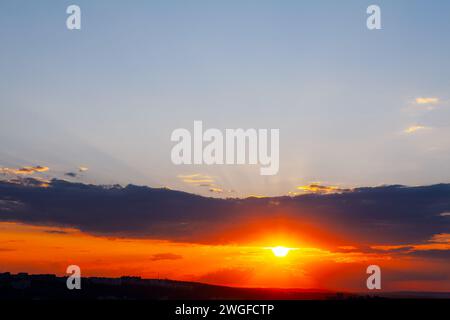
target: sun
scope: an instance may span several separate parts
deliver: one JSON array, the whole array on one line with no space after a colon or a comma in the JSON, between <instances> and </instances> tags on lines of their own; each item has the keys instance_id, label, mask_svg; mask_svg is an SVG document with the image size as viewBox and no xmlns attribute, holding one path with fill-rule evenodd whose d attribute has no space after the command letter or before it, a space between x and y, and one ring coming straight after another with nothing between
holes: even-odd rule
<instances>
[{"instance_id":1,"label":"sun","mask_svg":"<svg viewBox=\"0 0 450 320\"><path fill-rule=\"evenodd\" d=\"M284 247L282 246L272 247L271 249L273 253L276 257L284 257L289 253L290 249L291 248Z\"/></svg>"}]
</instances>

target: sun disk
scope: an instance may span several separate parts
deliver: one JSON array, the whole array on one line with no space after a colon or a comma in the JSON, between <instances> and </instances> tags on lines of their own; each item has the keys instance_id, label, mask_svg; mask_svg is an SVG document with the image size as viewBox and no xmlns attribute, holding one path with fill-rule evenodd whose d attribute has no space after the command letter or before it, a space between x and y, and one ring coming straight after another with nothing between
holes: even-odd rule
<instances>
[{"instance_id":1,"label":"sun disk","mask_svg":"<svg viewBox=\"0 0 450 320\"><path fill-rule=\"evenodd\" d=\"M289 253L290 249L282 246L272 247L271 249L275 256L280 257L284 257Z\"/></svg>"}]
</instances>

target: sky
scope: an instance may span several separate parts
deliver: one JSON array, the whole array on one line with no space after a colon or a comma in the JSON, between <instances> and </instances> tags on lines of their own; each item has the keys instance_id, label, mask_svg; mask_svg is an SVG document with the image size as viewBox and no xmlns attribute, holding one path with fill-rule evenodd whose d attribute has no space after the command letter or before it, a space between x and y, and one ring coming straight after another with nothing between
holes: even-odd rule
<instances>
[{"instance_id":1,"label":"sky","mask_svg":"<svg viewBox=\"0 0 450 320\"><path fill-rule=\"evenodd\" d=\"M449 291L450 285L449 261L450 239L450 25L448 1L376 1L381 9L381 30L368 30L366 9L373 1L80 1L2 1L0 10L0 271L64 274L67 264L79 264L86 276L137 275L236 286L263 287L314 288L357 291L365 290L366 267L371 263L382 266L385 290ZM192 131L195 120L202 121L205 129L280 129L280 172L270 176L260 176L260 165L176 165L171 162L172 132L180 127ZM73 3L81 7L81 30L66 29L66 8ZM289 249L286 257L277 257L271 249L280 245Z\"/></svg>"},{"instance_id":2,"label":"sky","mask_svg":"<svg viewBox=\"0 0 450 320\"><path fill-rule=\"evenodd\" d=\"M378 1L382 14L382 30L369 31L366 27L368 1L309 1L228 1L224 2L194 1L136 1L129 3L114 1L78 1L82 14L82 30L69 31L65 26L67 1L30 3L22 1L3 1L0 5L0 37L3 45L0 54L0 143L0 165L9 168L38 165L49 167L49 177L61 177L81 166L89 168L82 181L99 184L134 184L158 187L163 186L199 194L226 197L243 197L251 195L279 195L298 192L297 186L318 183L350 187L389 184L422 185L448 181L450 173L449 130L450 45L448 39L450 24L447 14L450 4L445 1ZM170 133L177 128L193 129L193 120L202 120L205 128L280 128L280 171L274 176L259 176L259 166L251 165L175 166L170 160ZM200 175L213 180L214 188L203 188L194 183L185 183L183 176Z\"/></svg>"},{"instance_id":3,"label":"sky","mask_svg":"<svg viewBox=\"0 0 450 320\"><path fill-rule=\"evenodd\" d=\"M449 255L450 251L450 184L419 187L389 186L362 188L334 193L314 193L290 197L231 199L209 198L177 191L134 186L106 188L102 186L54 180L44 187L40 181L30 177L27 184L22 181L0 182L0 272L50 273L64 275L68 265L78 265L84 276L118 277L125 275L203 282L220 285L244 287L307 288L359 292L366 292L366 269L370 264L381 267L382 291L437 291L448 292L450 285ZM277 256L275 248L283 246L287 255Z\"/></svg>"}]
</instances>

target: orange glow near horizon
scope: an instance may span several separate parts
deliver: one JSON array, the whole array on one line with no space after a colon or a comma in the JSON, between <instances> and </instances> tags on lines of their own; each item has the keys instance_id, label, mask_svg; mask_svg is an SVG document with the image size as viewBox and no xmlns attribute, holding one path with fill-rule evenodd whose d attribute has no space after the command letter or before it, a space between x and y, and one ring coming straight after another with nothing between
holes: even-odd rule
<instances>
[{"instance_id":1,"label":"orange glow near horizon","mask_svg":"<svg viewBox=\"0 0 450 320\"><path fill-rule=\"evenodd\" d=\"M250 244L226 244L216 245L174 242L159 240L104 237L90 235L75 229L35 226L13 223L0 223L0 272L52 273L63 276L67 266L71 264L80 265L83 276L119 277L125 275L134 275L146 278L165 278L184 281L193 281L230 286L245 287L312 288L338 290L364 290L366 276L365 269L369 264L378 264L393 270L400 268L413 270L415 266L439 269L441 267L423 261L419 264L409 258L402 260L393 259L390 253L362 253L349 246L343 251L335 251L318 246L307 246L292 242L272 242L272 244L281 243L290 245L285 247ZM427 285L418 283L413 289L419 290ZM392 289L402 289L395 287L392 283ZM447 284L440 284L444 289Z\"/></svg>"}]
</instances>

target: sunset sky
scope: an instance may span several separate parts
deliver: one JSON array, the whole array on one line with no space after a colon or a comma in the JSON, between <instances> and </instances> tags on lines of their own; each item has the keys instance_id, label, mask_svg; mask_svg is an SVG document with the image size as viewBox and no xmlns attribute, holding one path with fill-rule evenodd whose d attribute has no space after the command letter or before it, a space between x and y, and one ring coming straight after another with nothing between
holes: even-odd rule
<instances>
[{"instance_id":1,"label":"sunset sky","mask_svg":"<svg viewBox=\"0 0 450 320\"><path fill-rule=\"evenodd\" d=\"M23 178L0 183L0 251L1 271L64 274L67 265L75 264L80 266L84 276L108 276L137 275L149 278L165 278L244 287L278 287L365 291L366 267L375 263L383 269L383 290L449 291L450 283L449 255L450 249L450 184L421 187L390 186L358 189L329 193L313 193L292 197L225 199L208 198L167 189L156 189L131 185L108 187L53 180L46 184L34 178Z\"/></svg>"},{"instance_id":2,"label":"sunset sky","mask_svg":"<svg viewBox=\"0 0 450 320\"><path fill-rule=\"evenodd\" d=\"M265 1L28 1L6 0L0 2L0 271L64 274L67 264L79 264L84 275L108 276L137 275L238 286L319 288L356 291L365 290L366 267L371 264L382 265L384 290L450 291L450 108L450 1L376 1L381 8L382 30L369 31L366 26L366 9L373 1ZM280 171L274 176L260 176L259 165L174 165L171 161L171 134L177 127L192 130L194 120L201 120L206 128L228 129L247 128L280 129ZM66 7L75 2L82 10L82 30L66 29ZM278 246L291 248L285 257L277 257L271 249Z\"/></svg>"},{"instance_id":3,"label":"sunset sky","mask_svg":"<svg viewBox=\"0 0 450 320\"><path fill-rule=\"evenodd\" d=\"M334 251L317 247L305 247L290 251L286 257L276 257L271 250L256 244L240 245L214 245L179 243L157 240L142 240L95 237L83 234L76 230L35 227L6 223L0 223L0 235L2 268L11 272L52 273L63 275L68 265L77 264L82 268L83 276L95 276L118 277L125 275L137 275L148 278L173 279L243 287L263 287L306 288L353 291L366 291L365 280L368 276L364 271L370 263L382 266L384 281L383 291L397 290L448 291L450 283L448 279L448 265L437 260L414 257L407 258L395 253L362 253L354 246L343 246ZM445 250L450 250L450 235L446 234ZM428 250L439 246L430 244Z\"/></svg>"},{"instance_id":4,"label":"sunset sky","mask_svg":"<svg viewBox=\"0 0 450 320\"><path fill-rule=\"evenodd\" d=\"M398 183L415 185L445 182L450 179L450 95L450 55L448 1L378 1L382 11L382 30L370 31L366 28L366 9L371 1L282 1L224 1L212 3L208 1L135 1L131 4L117 1L79 1L82 15L82 30L70 31L65 28L66 8L71 1L2 1L0 5L1 71L0 87L1 107L0 111L1 165L8 167L35 165L49 165L52 174L61 176L83 164L91 169L82 179L94 183L129 183L167 187L207 195L218 193L183 181L180 176L195 174L210 176L223 196L280 195L295 191L297 186L317 182L347 186L366 186ZM174 166L170 160L170 133L177 128L192 128L194 120L202 120L206 128L280 128L280 171L276 176L262 177L258 174L259 166Z\"/></svg>"}]
</instances>

